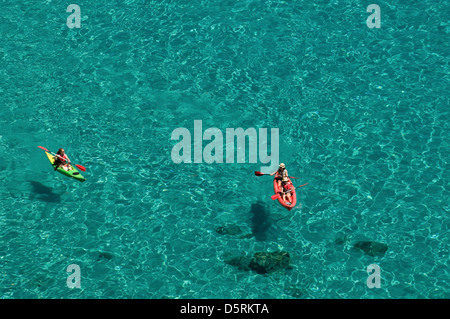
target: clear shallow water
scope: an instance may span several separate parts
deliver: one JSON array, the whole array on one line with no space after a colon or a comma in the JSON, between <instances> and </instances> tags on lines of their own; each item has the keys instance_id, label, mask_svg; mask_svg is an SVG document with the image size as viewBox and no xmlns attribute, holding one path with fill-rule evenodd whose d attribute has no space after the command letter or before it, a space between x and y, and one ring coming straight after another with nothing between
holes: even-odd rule
<instances>
[{"instance_id":1,"label":"clear shallow water","mask_svg":"<svg viewBox=\"0 0 450 319\"><path fill-rule=\"evenodd\" d=\"M252 1L148 2L140 1L78 2L82 11L82 29L67 29L65 6L48 1L30 1L28 7L10 0L0 3L0 149L2 174L0 178L0 297L5 298L448 298L449 128L449 88L448 4L436 0L413 4L378 2L382 10L382 29L368 29L366 8L357 1L281 2ZM279 128L281 159L299 184L310 183L300 191L298 206L289 213L270 199L272 188L271 177L257 177L252 174L261 164L173 164L169 153L176 142L170 140L171 132L180 126L193 130L193 120L203 120L203 128ZM229 256L281 250L290 252L293 269L265 276L241 271L223 262ZM82 184L53 172L39 144L53 151L63 146L74 163L87 166L86 182ZM243 239L217 234L216 227L236 223L248 234L258 227L250 207L259 202L268 214L262 236ZM383 257L370 257L350 248L359 239L388 243L389 249ZM381 289L366 288L366 267L374 262L381 267ZM68 289L66 267L74 263L81 266L82 289Z\"/></svg>"}]
</instances>

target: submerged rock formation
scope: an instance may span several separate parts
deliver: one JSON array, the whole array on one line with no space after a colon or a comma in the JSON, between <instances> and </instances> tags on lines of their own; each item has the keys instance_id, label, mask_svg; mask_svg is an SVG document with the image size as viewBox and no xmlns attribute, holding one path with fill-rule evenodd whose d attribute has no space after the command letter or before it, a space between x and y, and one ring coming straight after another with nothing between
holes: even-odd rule
<instances>
[{"instance_id":1,"label":"submerged rock formation","mask_svg":"<svg viewBox=\"0 0 450 319\"><path fill-rule=\"evenodd\" d=\"M226 226L221 226L216 228L216 232L223 235L236 235L241 233L242 231L240 227L236 225L224 225Z\"/></svg>"},{"instance_id":2,"label":"submerged rock formation","mask_svg":"<svg viewBox=\"0 0 450 319\"><path fill-rule=\"evenodd\" d=\"M335 244L344 246L345 249L351 249L360 251L367 255L374 257L379 256L384 256L384 255L388 249L388 244L372 241L358 241L351 244L352 235L345 234L339 233L337 237L334 241Z\"/></svg>"},{"instance_id":3,"label":"submerged rock formation","mask_svg":"<svg viewBox=\"0 0 450 319\"><path fill-rule=\"evenodd\" d=\"M225 263L232 265L236 267L241 270L251 270L255 271L260 274L264 274L269 273L288 268L290 268L290 256L288 252L282 251L277 252L256 252L251 258L247 256L243 256L235 257L225 261Z\"/></svg>"},{"instance_id":4,"label":"submerged rock formation","mask_svg":"<svg viewBox=\"0 0 450 319\"><path fill-rule=\"evenodd\" d=\"M223 226L220 226L216 228L216 232L222 235L237 235L242 233L242 230L240 226L236 225L227 225ZM247 234L239 236L238 238L241 239L246 239L254 237L252 233L247 233Z\"/></svg>"},{"instance_id":5,"label":"submerged rock formation","mask_svg":"<svg viewBox=\"0 0 450 319\"><path fill-rule=\"evenodd\" d=\"M378 256L384 256L385 253L388 249L388 245L383 243L368 241L357 241L353 246L353 247L362 251L366 254L373 257Z\"/></svg>"},{"instance_id":6,"label":"submerged rock formation","mask_svg":"<svg viewBox=\"0 0 450 319\"><path fill-rule=\"evenodd\" d=\"M97 261L99 261L103 259L106 260L110 260L115 257L114 256L114 255L108 252L99 251L98 254Z\"/></svg>"},{"instance_id":7,"label":"submerged rock formation","mask_svg":"<svg viewBox=\"0 0 450 319\"><path fill-rule=\"evenodd\" d=\"M290 256L288 252L283 251L279 252L256 252L250 262L249 267L258 273L263 274L268 273L289 267L290 263Z\"/></svg>"},{"instance_id":8,"label":"submerged rock formation","mask_svg":"<svg viewBox=\"0 0 450 319\"><path fill-rule=\"evenodd\" d=\"M245 256L241 256L237 257L234 257L230 259L225 260L225 263L236 267L240 270L247 271L251 270L249 266L250 260L251 260L249 257Z\"/></svg>"}]
</instances>

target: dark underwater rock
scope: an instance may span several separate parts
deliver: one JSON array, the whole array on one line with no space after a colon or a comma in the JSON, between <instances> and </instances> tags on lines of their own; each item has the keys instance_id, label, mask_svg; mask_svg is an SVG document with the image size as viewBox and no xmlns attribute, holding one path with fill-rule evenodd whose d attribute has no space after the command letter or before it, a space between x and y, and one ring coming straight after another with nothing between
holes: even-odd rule
<instances>
[{"instance_id":1,"label":"dark underwater rock","mask_svg":"<svg viewBox=\"0 0 450 319\"><path fill-rule=\"evenodd\" d=\"M353 246L353 247L362 251L366 254L373 257L378 256L384 256L385 253L388 249L388 245L383 243L368 241L357 241Z\"/></svg>"},{"instance_id":2,"label":"dark underwater rock","mask_svg":"<svg viewBox=\"0 0 450 319\"><path fill-rule=\"evenodd\" d=\"M283 269L290 268L290 256L288 252L282 251L280 252L256 252L251 258L247 256L242 256L236 257L226 260L225 259L225 263L236 267L240 270L244 270L247 271L251 270L255 271L259 274L265 274L277 271Z\"/></svg>"},{"instance_id":3,"label":"dark underwater rock","mask_svg":"<svg viewBox=\"0 0 450 319\"><path fill-rule=\"evenodd\" d=\"M226 226L221 226L216 228L216 232L223 235L236 235L242 232L242 230L239 226L235 225L224 225Z\"/></svg>"},{"instance_id":4,"label":"dark underwater rock","mask_svg":"<svg viewBox=\"0 0 450 319\"><path fill-rule=\"evenodd\" d=\"M249 264L251 260L249 257L245 256L238 256L240 257L236 257L226 260L225 259L225 263L236 267L240 270L244 270L246 271L250 270Z\"/></svg>"},{"instance_id":5,"label":"dark underwater rock","mask_svg":"<svg viewBox=\"0 0 450 319\"><path fill-rule=\"evenodd\" d=\"M282 251L280 252L259 252L255 253L250 262L249 267L253 270L260 274L268 273L282 269L288 268L290 264L290 256L288 252Z\"/></svg>"},{"instance_id":6,"label":"dark underwater rock","mask_svg":"<svg viewBox=\"0 0 450 319\"><path fill-rule=\"evenodd\" d=\"M98 254L97 261L101 260L102 259L111 260L113 257L114 259L114 255L110 253L106 252L99 252Z\"/></svg>"},{"instance_id":7,"label":"dark underwater rock","mask_svg":"<svg viewBox=\"0 0 450 319\"><path fill-rule=\"evenodd\" d=\"M153 229L153 233L159 232L162 228L162 226L160 225L158 226L157 226Z\"/></svg>"}]
</instances>

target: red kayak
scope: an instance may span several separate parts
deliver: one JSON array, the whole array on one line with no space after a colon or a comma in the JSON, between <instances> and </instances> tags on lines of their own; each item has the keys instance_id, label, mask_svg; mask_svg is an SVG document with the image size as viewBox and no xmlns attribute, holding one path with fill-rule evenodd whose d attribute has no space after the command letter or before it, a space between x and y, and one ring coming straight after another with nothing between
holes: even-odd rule
<instances>
[{"instance_id":1,"label":"red kayak","mask_svg":"<svg viewBox=\"0 0 450 319\"><path fill-rule=\"evenodd\" d=\"M281 205L290 211L296 204L296 193L295 189L290 192L291 194L291 198L292 202L288 204L288 203L283 200L282 196L278 197L278 200ZM276 178L275 178L273 183L275 195L279 193L278 185L278 182ZM291 180L289 178L289 182L292 184Z\"/></svg>"}]
</instances>

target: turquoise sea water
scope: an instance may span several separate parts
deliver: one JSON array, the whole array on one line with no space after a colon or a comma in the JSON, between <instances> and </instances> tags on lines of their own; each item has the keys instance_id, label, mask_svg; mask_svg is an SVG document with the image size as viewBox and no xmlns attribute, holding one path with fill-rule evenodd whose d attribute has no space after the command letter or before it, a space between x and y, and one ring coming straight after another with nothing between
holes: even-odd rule
<instances>
[{"instance_id":1,"label":"turquoise sea water","mask_svg":"<svg viewBox=\"0 0 450 319\"><path fill-rule=\"evenodd\" d=\"M369 29L366 24L368 2L354 1L76 1L81 9L81 29L69 29L66 24L68 2L31 0L24 3L8 0L0 2L0 298L380 298L449 298L449 75L449 5L447 1L377 1L381 9L381 29ZM298 205L290 213L273 200L272 178L254 175L262 163L228 164L173 164L171 132L180 126L193 130L194 120L202 120L204 128L280 128L280 156L298 185L308 183L298 191ZM224 262L231 256L283 250L290 253L292 268L266 275L240 270ZM73 162L87 167L84 184L54 172L39 144L55 152L62 146ZM351 248L358 241L374 241L389 245L384 256L370 256ZM68 289L66 267L74 263L81 267L81 289ZM381 288L368 289L366 268L372 263L381 267ZM238 236L218 234L215 228L233 223L244 231ZM251 204L261 208L263 220L257 218Z\"/></svg>"}]
</instances>

